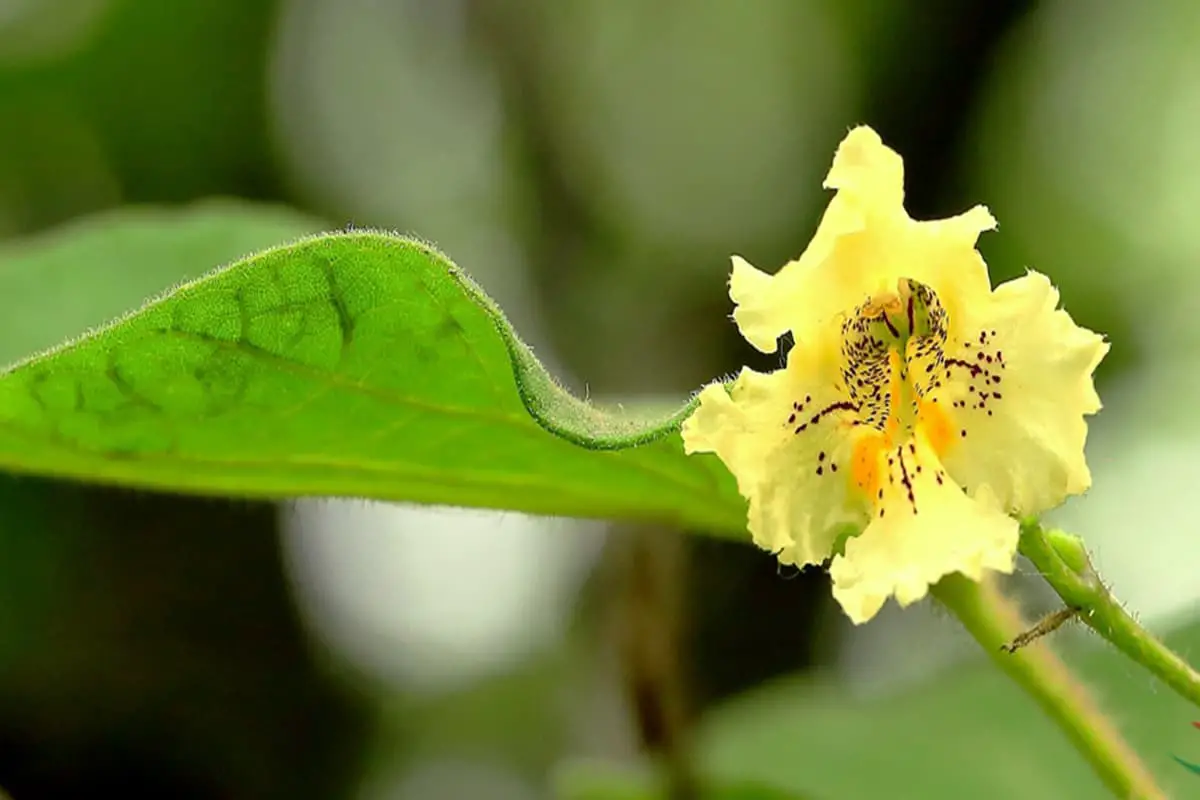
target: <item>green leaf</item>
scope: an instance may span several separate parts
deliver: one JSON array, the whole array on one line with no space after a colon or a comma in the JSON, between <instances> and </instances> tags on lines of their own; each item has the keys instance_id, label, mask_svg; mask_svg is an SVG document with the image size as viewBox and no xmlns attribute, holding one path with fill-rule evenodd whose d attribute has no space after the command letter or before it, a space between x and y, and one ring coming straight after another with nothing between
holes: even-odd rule
<instances>
[{"instance_id":1,"label":"green leaf","mask_svg":"<svg viewBox=\"0 0 1200 800\"><path fill-rule=\"evenodd\" d=\"M554 382L483 292L443 256L422 243L374 231L322 235L260 253L176 289L128 317L0 373L0 469L179 491L257 497L338 495L508 509L544 514L660 521L744 536L745 508L731 477L712 457L685 457L676 428L688 406L664 417L601 409L574 398ZM18 297L28 326L66 301L86 304L93 269L120 275L141 269L140 237L169 242L169 223L138 227L111 220L99 228L68 233L61 242L22 248L0 259L0 295ZM113 257L112 241L126 241L124 264ZM173 259L160 248L150 258ZM0 341L13 334L4 324Z\"/></svg>"},{"instance_id":2,"label":"green leaf","mask_svg":"<svg viewBox=\"0 0 1200 800\"><path fill-rule=\"evenodd\" d=\"M783 789L806 790L816 797L911 797L923 800L956 799L1092 800L1108 796L1106 790L1061 733L1016 686L989 664L960 666L913 692L858 702L848 699L845 688L823 681L783 681L746 696L709 715L702 735L701 760L715 775L727 780L754 780ZM1200 733L1192 725L1194 707L1170 692L1116 652L1089 636L1088 646L1067 648L1068 661L1093 691L1141 757L1157 776L1168 797L1200 797L1200 778L1177 764L1176 757L1200 763ZM1200 624L1194 624L1166 638L1176 652L1200 652Z\"/></svg>"}]
</instances>

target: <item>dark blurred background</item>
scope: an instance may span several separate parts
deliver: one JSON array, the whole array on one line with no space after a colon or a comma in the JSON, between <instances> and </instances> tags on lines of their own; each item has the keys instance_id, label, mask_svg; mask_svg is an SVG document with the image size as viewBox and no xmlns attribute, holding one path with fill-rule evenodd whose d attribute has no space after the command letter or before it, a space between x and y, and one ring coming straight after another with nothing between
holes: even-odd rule
<instances>
[{"instance_id":1,"label":"dark blurred background","mask_svg":"<svg viewBox=\"0 0 1200 800\"><path fill-rule=\"evenodd\" d=\"M1181 0L966 3L954 0L655 0L0 0L0 237L27 235L104 208L229 196L301 208L328 223L404 230L436 242L497 297L520 330L569 382L596 395L681 395L743 363L773 368L735 335L724 285L732 252L770 271L802 251L827 198L819 183L844 132L866 121L906 158L908 209L920 219L988 203L1002 225L981 244L998 280L1034 267L1054 277L1076 319L1117 341L1100 377L1109 409L1095 427L1091 455L1100 491L1062 516L1087 531L1102 565L1146 618L1169 618L1200 595L1178 556L1194 537L1172 525L1135 552L1120 531L1185 515L1195 445L1192 317L1200 199L1200 7ZM350 502L271 505L186 499L5 477L0 497L0 784L19 800L100 796L208 798L546 798L547 777L564 758L659 756L681 787L689 782L688 727L706 708L781 673L818 668L868 692L904 684L956 651L937 620L916 610L852 631L832 605L823 575L793 575L753 548L668 531Z\"/></svg>"}]
</instances>

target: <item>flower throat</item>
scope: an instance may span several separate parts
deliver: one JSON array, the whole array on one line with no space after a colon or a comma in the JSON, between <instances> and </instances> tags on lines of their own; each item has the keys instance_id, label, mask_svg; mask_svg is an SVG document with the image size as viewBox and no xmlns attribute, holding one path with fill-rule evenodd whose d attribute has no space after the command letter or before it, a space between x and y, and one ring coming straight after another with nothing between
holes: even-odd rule
<instances>
[{"instance_id":1,"label":"flower throat","mask_svg":"<svg viewBox=\"0 0 1200 800\"><path fill-rule=\"evenodd\" d=\"M940 385L938 367L943 363L947 329L947 316L937 296L929 287L909 279L900 279L897 291L879 294L857 307L842 325L842 377L853 403L857 406L859 423L886 434L891 441L902 441L910 437L915 429L925 395Z\"/></svg>"}]
</instances>

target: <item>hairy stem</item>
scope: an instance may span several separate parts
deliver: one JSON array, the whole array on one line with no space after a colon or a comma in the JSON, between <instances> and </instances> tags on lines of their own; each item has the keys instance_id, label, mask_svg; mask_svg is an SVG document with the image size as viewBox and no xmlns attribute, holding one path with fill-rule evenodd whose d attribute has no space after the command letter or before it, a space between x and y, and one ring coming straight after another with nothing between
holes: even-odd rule
<instances>
[{"instance_id":1,"label":"hairy stem","mask_svg":"<svg viewBox=\"0 0 1200 800\"><path fill-rule=\"evenodd\" d=\"M1076 537L1057 530L1045 530L1036 519L1022 522L1020 550L1034 565L1069 607L1078 609L1080 619L1130 658L1144 666L1172 689L1200 707L1200 675L1186 662L1140 626L1112 595L1093 569L1082 541Z\"/></svg>"},{"instance_id":2,"label":"hairy stem","mask_svg":"<svg viewBox=\"0 0 1200 800\"><path fill-rule=\"evenodd\" d=\"M1026 692L1059 727L1116 797L1153 800L1165 797L1148 771L1109 720L1097 707L1085 688L1043 643L1035 643L1012 654L1003 650L1004 645L1025 628L1025 623L1013 605L990 582L976 583L958 573L943 578L933 589L933 595L953 613L994 662Z\"/></svg>"}]
</instances>

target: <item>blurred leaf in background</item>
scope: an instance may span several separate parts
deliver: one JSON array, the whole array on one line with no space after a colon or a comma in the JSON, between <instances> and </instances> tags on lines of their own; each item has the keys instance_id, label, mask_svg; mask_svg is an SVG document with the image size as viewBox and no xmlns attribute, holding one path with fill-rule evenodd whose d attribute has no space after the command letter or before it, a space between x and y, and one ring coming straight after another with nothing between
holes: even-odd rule
<instances>
[{"instance_id":1,"label":"blurred leaf in background","mask_svg":"<svg viewBox=\"0 0 1200 800\"><path fill-rule=\"evenodd\" d=\"M1196 547L1188 520L1197 445L1193 430L1193 163L1195 10L1186 3L876 2L607 4L593 0L238 0L13 0L0 4L0 234L23 234L111 206L185 202L216 194L298 205L305 214L212 204L194 217L231 225L220 238L202 223L175 228L190 256L149 258L136 270L115 237L110 257L47 266L43 282L11 290L53 293L53 317L4 297L0 363L16 359L121 312L177 281L312 229L314 217L418 233L452 255L496 298L540 355L581 392L681 394L747 360L729 322L725 280L731 251L767 266L796 256L824 199L815 188L832 146L852 123L870 122L907 157L909 205L918 216L940 216L988 202L1002 226L982 244L997 279L1034 267L1053 276L1080 323L1108 332L1116 345L1100 388L1107 404L1089 444L1097 487L1063 517L1092 544L1117 593L1154 620L1194 617ZM779 575L769 556L738 545L650 529L612 535L575 521L325 502L275 509L5 478L0 498L0 783L21 798L87 796L118 786L125 796L444 798L519 800L544 796L547 773L566 756L639 761L633 660L649 659L653 688L692 700L683 719L701 718L694 764L722 797L827 797L1098 796L1054 732L994 674L968 670L927 682L963 651L943 622L916 609L852 632L823 606L821 577ZM1191 785L1169 753L1194 754L1192 713L1107 654L1089 671L1146 757L1182 797ZM567 789L600 797L662 797L661 780L602 776ZM714 701L816 661L832 674L782 680L704 716ZM163 212L137 211L149 238ZM375 729L364 731L360 700L379 715Z\"/></svg>"},{"instance_id":2,"label":"blurred leaf in background","mask_svg":"<svg viewBox=\"0 0 1200 800\"><path fill-rule=\"evenodd\" d=\"M274 0L214 3L207 0L49 0L45 2L17 2L0 21L0 231L25 231L118 203L179 201L212 194L236 194L253 199L277 194L278 179L269 142L265 75L268 41L277 6Z\"/></svg>"},{"instance_id":3,"label":"blurred leaf in background","mask_svg":"<svg viewBox=\"0 0 1200 800\"><path fill-rule=\"evenodd\" d=\"M698 764L715 786L761 786L817 798L954 798L1054 800L1089 800L1107 795L1104 787L1057 730L1045 722L1038 707L993 666L981 664L954 668L899 696L849 697L844 686L826 678L794 678L767 685L714 711L701 727ZM1197 791L1197 778L1173 759L1172 754L1197 752L1200 740L1190 721L1194 711L1123 658L1090 638L1073 641L1068 661L1100 696L1171 797L1188 797ZM558 775L563 797L657 797L653 776L594 763L566 767ZM1194 624L1171 632L1166 642L1178 652L1200 648L1200 627Z\"/></svg>"}]
</instances>

